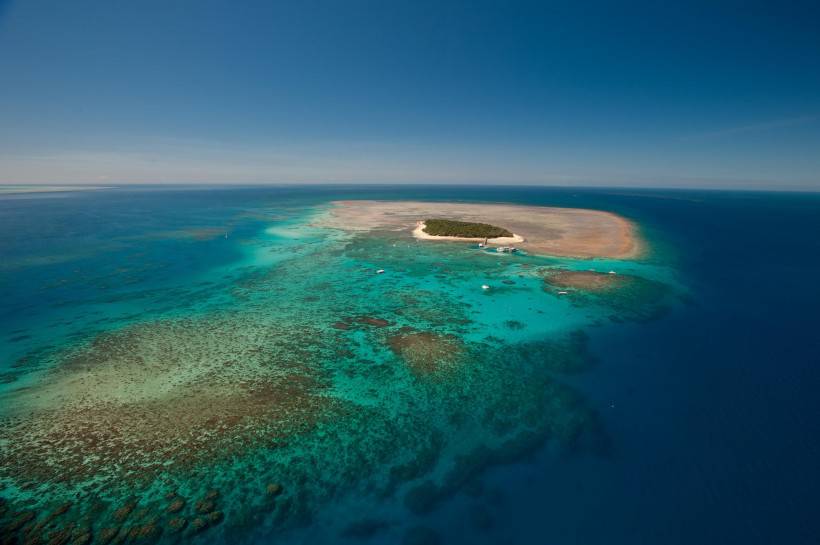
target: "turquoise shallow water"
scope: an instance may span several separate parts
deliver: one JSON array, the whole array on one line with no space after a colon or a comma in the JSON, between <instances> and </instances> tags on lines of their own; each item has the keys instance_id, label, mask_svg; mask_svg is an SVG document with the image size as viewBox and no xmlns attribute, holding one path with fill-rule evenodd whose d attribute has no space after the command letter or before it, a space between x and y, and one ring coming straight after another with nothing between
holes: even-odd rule
<instances>
[{"instance_id":1,"label":"turquoise shallow water","mask_svg":"<svg viewBox=\"0 0 820 545\"><path fill-rule=\"evenodd\" d=\"M350 188L118 189L87 193L6 197L2 198L0 354L2 404L2 521L8 535L118 542L252 542L335 543L532 542L533 536L548 535L529 501L551 506L546 515L558 513L566 491L534 496L519 479L533 468L577 468L585 476L602 471L600 464L617 458L631 437L612 416L625 400L610 373L626 369L647 331L674 346L663 326L689 314L698 295L679 231L645 202L627 194L525 189ZM607 209L636 218L651 250L640 260L578 260L486 253L469 244L420 244L407 233L348 233L314 226L314 220L339 198L362 198L500 201ZM627 284L612 292L559 294L543 278L555 269L615 271ZM553 518L554 541L574 543L574 531ZM659 365L674 355L654 354ZM612 469L601 481L618 482Z\"/></svg>"}]
</instances>

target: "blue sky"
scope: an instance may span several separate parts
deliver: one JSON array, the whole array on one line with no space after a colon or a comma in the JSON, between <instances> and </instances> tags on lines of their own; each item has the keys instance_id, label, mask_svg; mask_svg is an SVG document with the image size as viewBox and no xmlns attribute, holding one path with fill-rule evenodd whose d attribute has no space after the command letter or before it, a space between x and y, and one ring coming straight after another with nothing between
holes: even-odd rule
<instances>
[{"instance_id":1,"label":"blue sky","mask_svg":"<svg viewBox=\"0 0 820 545\"><path fill-rule=\"evenodd\" d=\"M0 0L0 183L307 182L415 182L610 185L820 189L820 16L811 3L703 2L481 2L237 1Z\"/></svg>"}]
</instances>

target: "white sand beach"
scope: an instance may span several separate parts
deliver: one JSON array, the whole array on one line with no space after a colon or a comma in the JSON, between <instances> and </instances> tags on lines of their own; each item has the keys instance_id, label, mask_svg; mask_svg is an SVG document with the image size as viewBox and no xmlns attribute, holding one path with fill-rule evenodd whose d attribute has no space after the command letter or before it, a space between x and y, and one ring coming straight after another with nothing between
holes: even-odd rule
<instances>
[{"instance_id":1,"label":"white sand beach","mask_svg":"<svg viewBox=\"0 0 820 545\"><path fill-rule=\"evenodd\" d=\"M455 241L482 242L486 240L487 244L498 245L505 245L524 242L524 238L514 233L512 237L497 237L484 239L484 238L463 237L453 236L431 235L424 231L426 226L423 221L419 221L412 233L415 238L423 240Z\"/></svg>"}]
</instances>

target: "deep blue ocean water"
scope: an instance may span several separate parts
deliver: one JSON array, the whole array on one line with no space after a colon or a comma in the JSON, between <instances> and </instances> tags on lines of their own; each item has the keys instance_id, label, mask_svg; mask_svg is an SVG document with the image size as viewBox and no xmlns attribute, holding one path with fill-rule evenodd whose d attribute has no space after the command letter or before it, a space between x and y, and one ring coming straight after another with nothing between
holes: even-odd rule
<instances>
[{"instance_id":1,"label":"deep blue ocean water","mask_svg":"<svg viewBox=\"0 0 820 545\"><path fill-rule=\"evenodd\" d=\"M333 187L297 188L127 188L78 193L0 196L0 357L0 372L21 355L110 327L110 316L125 324L151 314L163 316L224 306L212 282L197 276L243 259L243 254L212 227L228 225L231 239L250 237L259 224L235 220L249 211L249 203L270 203L278 217L258 220L285 221L303 208L339 198L457 200L507 202L607 209L634 219L652 246L648 263L670 268L685 291L679 304L661 317L647 321L609 324L595 328L589 339L597 364L590 371L566 378L600 412L611 447L602 455L571 454L544 447L514 462L492 466L480 476L480 490L459 490L416 523L435 531L442 543L668 544L687 543L817 543L820 538L820 339L820 194L744 192L465 187ZM394 543L394 535L375 533L362 543ZM138 242L145 233L153 233L150 243Z\"/></svg>"},{"instance_id":2,"label":"deep blue ocean water","mask_svg":"<svg viewBox=\"0 0 820 545\"><path fill-rule=\"evenodd\" d=\"M611 459L572 460L557 463L535 457L532 463L495 471L492 480L504 490L503 514L498 514L520 543L816 543L820 537L820 395L820 335L817 331L820 315L820 195L765 193L661 191L623 191L600 197L656 229L677 255L677 267L691 290L691 303L659 321L617 328L594 346L604 363L584 379L584 390L597 399L603 413L615 444Z\"/></svg>"}]
</instances>

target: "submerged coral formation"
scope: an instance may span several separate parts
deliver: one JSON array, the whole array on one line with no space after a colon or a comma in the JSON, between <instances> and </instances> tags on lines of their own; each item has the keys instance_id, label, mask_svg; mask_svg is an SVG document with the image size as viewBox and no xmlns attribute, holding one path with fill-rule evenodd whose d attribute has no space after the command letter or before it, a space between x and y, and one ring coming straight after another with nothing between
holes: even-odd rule
<instances>
[{"instance_id":1,"label":"submerged coral formation","mask_svg":"<svg viewBox=\"0 0 820 545\"><path fill-rule=\"evenodd\" d=\"M428 375L444 373L457 365L464 356L464 349L456 336L452 335L444 335L427 331L415 331L411 329L404 329L389 337L388 344L393 352L402 358L416 375Z\"/></svg>"},{"instance_id":2,"label":"submerged coral formation","mask_svg":"<svg viewBox=\"0 0 820 545\"><path fill-rule=\"evenodd\" d=\"M547 284L559 288L566 288L579 289L589 291L599 291L615 289L622 286L629 280L622 275L603 273L592 271L577 271L560 269L546 272L544 279Z\"/></svg>"},{"instance_id":3,"label":"submerged coral formation","mask_svg":"<svg viewBox=\"0 0 820 545\"><path fill-rule=\"evenodd\" d=\"M217 320L161 322L145 324L97 337L89 346L74 350L36 390L25 390L13 397L14 410L0 427L0 435L10 443L0 456L0 472L15 476L21 489L35 488L42 482L76 483L94 478L102 486L114 478L119 482L146 482L168 470L189 469L205 460L210 461L230 457L252 446L270 444L311 428L322 415L332 409L333 400L320 394L326 386L320 374L297 356L297 349L306 350L305 342L288 350L287 335L234 317ZM310 346L320 355L321 346Z\"/></svg>"},{"instance_id":4,"label":"submerged coral formation","mask_svg":"<svg viewBox=\"0 0 820 545\"><path fill-rule=\"evenodd\" d=\"M579 271L560 269L546 269L543 273L544 289L550 293L567 297L580 306L593 304L610 310L609 319L613 321L646 321L656 318L667 311L670 287L660 282L632 274L616 274L612 272L604 273L593 271Z\"/></svg>"}]
</instances>

